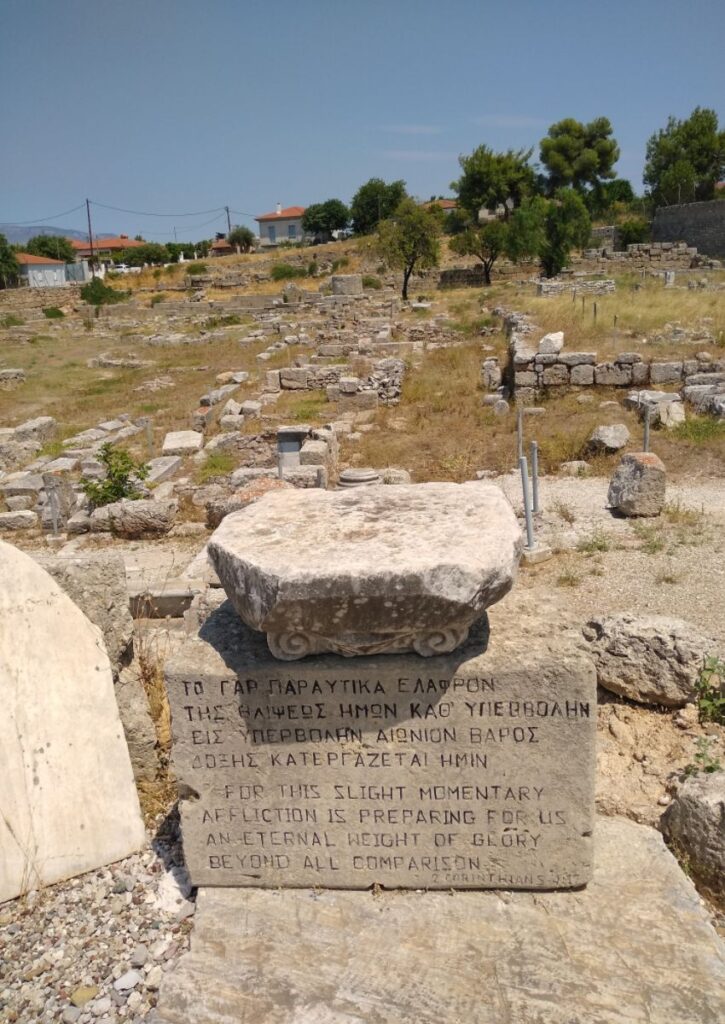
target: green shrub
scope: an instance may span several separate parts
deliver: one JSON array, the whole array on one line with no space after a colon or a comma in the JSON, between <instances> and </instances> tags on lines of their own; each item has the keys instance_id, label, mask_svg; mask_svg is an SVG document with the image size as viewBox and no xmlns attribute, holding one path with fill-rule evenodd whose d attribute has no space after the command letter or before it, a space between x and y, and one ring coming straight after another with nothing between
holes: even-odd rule
<instances>
[{"instance_id":1,"label":"green shrub","mask_svg":"<svg viewBox=\"0 0 725 1024\"><path fill-rule=\"evenodd\" d=\"M641 243L648 240L650 235L650 222L640 217L634 217L621 222L617 227L617 232L620 245L625 248L630 244Z\"/></svg>"},{"instance_id":2,"label":"green shrub","mask_svg":"<svg viewBox=\"0 0 725 1024\"><path fill-rule=\"evenodd\" d=\"M304 277L308 274L305 268L293 266L287 263L277 263L271 269L271 274L272 280L277 281L287 280Z\"/></svg>"},{"instance_id":3,"label":"green shrub","mask_svg":"<svg viewBox=\"0 0 725 1024\"><path fill-rule=\"evenodd\" d=\"M700 722L710 722L721 725L725 725L725 661L715 657L707 657L704 661L703 667L695 684L696 700Z\"/></svg>"},{"instance_id":4,"label":"green shrub","mask_svg":"<svg viewBox=\"0 0 725 1024\"><path fill-rule=\"evenodd\" d=\"M241 325L243 322L242 318L236 314L225 314L227 315L213 316L206 319L204 323L205 329L211 329L219 327Z\"/></svg>"},{"instance_id":5,"label":"green shrub","mask_svg":"<svg viewBox=\"0 0 725 1024\"><path fill-rule=\"evenodd\" d=\"M0 318L0 327L5 328L9 328L23 325L25 320L13 314L6 314Z\"/></svg>"},{"instance_id":6,"label":"green shrub","mask_svg":"<svg viewBox=\"0 0 725 1024\"><path fill-rule=\"evenodd\" d=\"M331 268L332 273L336 273L337 271L346 267L349 265L349 257L341 257L333 261Z\"/></svg>"},{"instance_id":7,"label":"green shrub","mask_svg":"<svg viewBox=\"0 0 725 1024\"><path fill-rule=\"evenodd\" d=\"M382 282L379 277L372 275L364 275L362 278L362 284L364 289L379 290L383 287Z\"/></svg>"},{"instance_id":8,"label":"green shrub","mask_svg":"<svg viewBox=\"0 0 725 1024\"><path fill-rule=\"evenodd\" d=\"M62 310L56 307L47 307L42 310L44 315L48 319L62 319L65 315Z\"/></svg>"},{"instance_id":9,"label":"green shrub","mask_svg":"<svg viewBox=\"0 0 725 1024\"><path fill-rule=\"evenodd\" d=\"M85 479L80 480L83 490L94 508L100 507L126 498L134 500L143 497L137 486L137 482L147 478L150 468L146 463L136 462L127 450L114 448L112 444L107 442L99 449L99 459L106 468L107 474L106 478L100 481Z\"/></svg>"},{"instance_id":10,"label":"green shrub","mask_svg":"<svg viewBox=\"0 0 725 1024\"><path fill-rule=\"evenodd\" d=\"M130 293L126 291L117 290L105 284L103 280L98 277L94 277L90 282L82 287L80 293L81 297L86 303L97 307L107 304L112 304L125 301L128 297Z\"/></svg>"},{"instance_id":11,"label":"green shrub","mask_svg":"<svg viewBox=\"0 0 725 1024\"><path fill-rule=\"evenodd\" d=\"M165 297L163 294L156 294L151 297L150 301L150 305L155 306L164 301Z\"/></svg>"},{"instance_id":12,"label":"green shrub","mask_svg":"<svg viewBox=\"0 0 725 1024\"><path fill-rule=\"evenodd\" d=\"M208 272L208 265L202 262L193 262L186 265L186 273L190 276L197 276L205 274Z\"/></svg>"}]
</instances>

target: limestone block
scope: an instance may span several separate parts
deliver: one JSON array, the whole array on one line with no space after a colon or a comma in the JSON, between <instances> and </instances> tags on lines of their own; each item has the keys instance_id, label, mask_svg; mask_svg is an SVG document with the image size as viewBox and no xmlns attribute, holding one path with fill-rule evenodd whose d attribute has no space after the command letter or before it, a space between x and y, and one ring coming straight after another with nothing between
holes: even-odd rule
<instances>
[{"instance_id":1,"label":"limestone block","mask_svg":"<svg viewBox=\"0 0 725 1024\"><path fill-rule=\"evenodd\" d=\"M280 380L280 370L268 370L265 374L264 390L268 392L279 392L281 387Z\"/></svg>"},{"instance_id":2,"label":"limestone block","mask_svg":"<svg viewBox=\"0 0 725 1024\"><path fill-rule=\"evenodd\" d=\"M201 431L213 421L214 417L214 411L212 407L206 406L199 407L192 415L191 421L194 431Z\"/></svg>"},{"instance_id":3,"label":"limestone block","mask_svg":"<svg viewBox=\"0 0 725 1024\"><path fill-rule=\"evenodd\" d=\"M653 452L628 453L623 456L611 479L607 499L609 506L626 516L635 517L645 517L658 516L664 507L666 490L666 473L664 465Z\"/></svg>"},{"instance_id":4,"label":"limestone block","mask_svg":"<svg viewBox=\"0 0 725 1024\"><path fill-rule=\"evenodd\" d=\"M667 840L679 858L687 863L694 876L712 893L719 898L725 895L725 829L723 825L725 818L725 770L691 776L680 785L674 799L662 816L660 826Z\"/></svg>"},{"instance_id":5,"label":"limestone block","mask_svg":"<svg viewBox=\"0 0 725 1024\"><path fill-rule=\"evenodd\" d=\"M191 430L184 430L170 432L166 434L162 447L162 453L166 456L182 456L189 455L201 450L203 443L203 435L199 432Z\"/></svg>"},{"instance_id":6,"label":"limestone block","mask_svg":"<svg viewBox=\"0 0 725 1024\"><path fill-rule=\"evenodd\" d=\"M308 388L309 384L309 370L305 367L287 367L279 371L280 375L280 385L283 390L303 390Z\"/></svg>"},{"instance_id":7,"label":"limestone block","mask_svg":"<svg viewBox=\"0 0 725 1024\"><path fill-rule=\"evenodd\" d=\"M355 394L360 388L361 382L358 377L347 377L341 376L338 383L339 390L341 394Z\"/></svg>"},{"instance_id":8,"label":"limestone block","mask_svg":"<svg viewBox=\"0 0 725 1024\"><path fill-rule=\"evenodd\" d=\"M0 512L0 531L7 532L12 532L26 530L35 528L39 523L39 517L35 512L27 510Z\"/></svg>"},{"instance_id":9,"label":"limestone block","mask_svg":"<svg viewBox=\"0 0 725 1024\"><path fill-rule=\"evenodd\" d=\"M648 384L650 380L650 368L649 364L643 362L632 365L632 385L639 386Z\"/></svg>"},{"instance_id":10,"label":"limestone block","mask_svg":"<svg viewBox=\"0 0 725 1024\"><path fill-rule=\"evenodd\" d=\"M122 665L128 661L133 637L133 622L129 609L129 600L124 560L120 554L112 552L99 552L89 555L55 556L38 556L37 561L94 625L102 631L106 649L114 673L118 673Z\"/></svg>"},{"instance_id":11,"label":"limestone block","mask_svg":"<svg viewBox=\"0 0 725 1024\"><path fill-rule=\"evenodd\" d=\"M627 353L618 353L615 359L615 362L623 365L628 364L630 365L642 363L642 357L639 353L633 352Z\"/></svg>"},{"instance_id":12,"label":"limestone block","mask_svg":"<svg viewBox=\"0 0 725 1024\"><path fill-rule=\"evenodd\" d=\"M557 364L545 367L543 371L542 382L544 386L566 386L569 382L569 370L565 365Z\"/></svg>"},{"instance_id":13,"label":"limestone block","mask_svg":"<svg viewBox=\"0 0 725 1024\"><path fill-rule=\"evenodd\" d=\"M358 274L351 274L347 275L333 275L330 280L333 295L363 295L363 289L362 276Z\"/></svg>"},{"instance_id":14,"label":"limestone block","mask_svg":"<svg viewBox=\"0 0 725 1024\"><path fill-rule=\"evenodd\" d=\"M683 620L668 617L647 615L639 616L624 614L594 618L588 622L583 631L596 666L598 683L605 689L640 703L679 707L691 701L695 694L695 684L705 657L714 652L714 641Z\"/></svg>"},{"instance_id":15,"label":"limestone block","mask_svg":"<svg viewBox=\"0 0 725 1024\"><path fill-rule=\"evenodd\" d=\"M166 535L174 525L177 508L176 502L172 500L160 501L142 499L140 500L125 500L104 506L108 516L109 528L114 535L128 539L151 538Z\"/></svg>"},{"instance_id":16,"label":"limestone block","mask_svg":"<svg viewBox=\"0 0 725 1024\"><path fill-rule=\"evenodd\" d=\"M127 749L115 700L111 669L101 635L63 591L33 559L12 546L0 543L1 578L13 580L13 586L0 588L0 619L4 626L0 643L0 684L5 712L0 722L0 745L3 749L2 824L0 828L0 902L34 889L124 858L144 845L145 835Z\"/></svg>"},{"instance_id":17,"label":"limestone block","mask_svg":"<svg viewBox=\"0 0 725 1024\"><path fill-rule=\"evenodd\" d=\"M241 406L241 410L244 417L254 418L260 415L262 408L261 402L252 400L245 400Z\"/></svg>"},{"instance_id":18,"label":"limestone block","mask_svg":"<svg viewBox=\"0 0 725 1024\"><path fill-rule=\"evenodd\" d=\"M683 370L683 366L682 362L664 362L660 363L654 362L650 364L650 380L652 384L673 383L678 383L682 380Z\"/></svg>"},{"instance_id":19,"label":"limestone block","mask_svg":"<svg viewBox=\"0 0 725 1024\"><path fill-rule=\"evenodd\" d=\"M594 372L595 382L597 386L625 386L631 384L632 380L632 369L629 364L607 363L596 364Z\"/></svg>"},{"instance_id":20,"label":"limestone block","mask_svg":"<svg viewBox=\"0 0 725 1024\"><path fill-rule=\"evenodd\" d=\"M225 431L238 431L243 429L244 425L244 415L222 415L219 421L220 428Z\"/></svg>"},{"instance_id":21,"label":"limestone block","mask_svg":"<svg viewBox=\"0 0 725 1024\"><path fill-rule=\"evenodd\" d=\"M539 342L537 348L538 352L546 354L556 354L560 353L564 346L564 332L561 331L545 334Z\"/></svg>"},{"instance_id":22,"label":"limestone block","mask_svg":"<svg viewBox=\"0 0 725 1024\"><path fill-rule=\"evenodd\" d=\"M162 979L154 1024L227 1024L231 1021L355 1024L603 1024L716 1024L725 1018L725 953L704 905L655 830L620 818L599 818L595 824L595 876L585 890L574 893L500 894L487 892L462 894L381 892L375 899L363 892L200 888L190 950ZM452 888L459 887L455 876L465 872L449 869Z\"/></svg>"},{"instance_id":23,"label":"limestone block","mask_svg":"<svg viewBox=\"0 0 725 1024\"><path fill-rule=\"evenodd\" d=\"M327 444L322 440L306 440L301 448L299 455L299 465L308 465L323 466L328 463L330 454Z\"/></svg>"},{"instance_id":24,"label":"limestone block","mask_svg":"<svg viewBox=\"0 0 725 1024\"><path fill-rule=\"evenodd\" d=\"M567 353L562 352L559 357L559 361L565 365L571 367L586 365L594 365L596 362L596 353L579 352Z\"/></svg>"},{"instance_id":25,"label":"limestone block","mask_svg":"<svg viewBox=\"0 0 725 1024\"><path fill-rule=\"evenodd\" d=\"M514 379L516 387L536 387L537 383L537 374L532 371L520 371L516 370Z\"/></svg>"},{"instance_id":26,"label":"limestone block","mask_svg":"<svg viewBox=\"0 0 725 1024\"><path fill-rule=\"evenodd\" d=\"M476 624L468 643L457 652L425 660L416 655L373 656L349 661L334 655L299 663L288 672L265 651L263 641L236 619L228 603L207 619L199 639L179 642L168 655L166 679L172 709L174 769L184 789L196 795L181 806L185 858L194 884L266 886L329 885L364 889L373 883L410 888L444 888L454 883L428 859L436 853L443 809L455 813L458 824L445 852L463 857L460 888L542 888L584 884L590 879L596 700L595 673L591 660L560 636L543 638L512 619L489 641L487 621ZM229 841L223 850L211 848L209 807L238 809L241 782L258 786L244 801L257 826L223 815ZM285 820L307 834L286 843L283 859L258 860ZM214 734L206 745L204 710L215 707ZM391 488L376 487L337 493L352 498ZM322 849L311 849L311 827L316 821ZM390 848L390 836L417 833ZM251 754L255 771L239 776ZM250 845L243 832L252 826L257 834ZM314 700L315 721L302 709ZM254 855L254 861L240 861L236 855ZM532 688L532 680L546 680L545 686ZM388 859L392 851L408 856Z\"/></svg>"},{"instance_id":27,"label":"limestone block","mask_svg":"<svg viewBox=\"0 0 725 1024\"><path fill-rule=\"evenodd\" d=\"M588 442L588 446L591 450L596 451L615 452L626 446L630 437L629 429L623 424L615 424L613 425L603 425L596 428L590 437Z\"/></svg>"},{"instance_id":28,"label":"limestone block","mask_svg":"<svg viewBox=\"0 0 725 1024\"><path fill-rule=\"evenodd\" d=\"M57 427L57 422L53 417L47 416L42 416L26 421L14 428L14 433L17 439L32 439L40 442L44 444L53 439L56 433Z\"/></svg>"},{"instance_id":29,"label":"limestone block","mask_svg":"<svg viewBox=\"0 0 725 1024\"><path fill-rule=\"evenodd\" d=\"M426 656L453 649L466 638L470 624L512 587L521 548L521 533L512 510L501 491L493 485L432 483L391 488L369 487L347 491L268 494L255 505L225 519L209 541L209 554L224 588L241 618L255 629L265 631L274 656L288 660L328 650L347 655L413 650Z\"/></svg>"},{"instance_id":30,"label":"limestone block","mask_svg":"<svg viewBox=\"0 0 725 1024\"><path fill-rule=\"evenodd\" d=\"M27 495L37 500L40 493L44 489L43 476L39 473L15 473L0 483L0 493L6 498L14 496Z\"/></svg>"},{"instance_id":31,"label":"limestone block","mask_svg":"<svg viewBox=\"0 0 725 1024\"><path fill-rule=\"evenodd\" d=\"M594 366L587 364L578 364L572 366L570 372L570 384L578 386L585 386L594 384Z\"/></svg>"},{"instance_id":32,"label":"limestone block","mask_svg":"<svg viewBox=\"0 0 725 1024\"><path fill-rule=\"evenodd\" d=\"M200 406L214 406L222 402L227 397L235 392L238 388L237 384L232 383L224 385L212 390L200 399Z\"/></svg>"},{"instance_id":33,"label":"limestone block","mask_svg":"<svg viewBox=\"0 0 725 1024\"><path fill-rule=\"evenodd\" d=\"M181 468L183 463L181 457L173 455L166 455L149 460L150 471L145 481L146 485L158 484L174 476Z\"/></svg>"}]
</instances>

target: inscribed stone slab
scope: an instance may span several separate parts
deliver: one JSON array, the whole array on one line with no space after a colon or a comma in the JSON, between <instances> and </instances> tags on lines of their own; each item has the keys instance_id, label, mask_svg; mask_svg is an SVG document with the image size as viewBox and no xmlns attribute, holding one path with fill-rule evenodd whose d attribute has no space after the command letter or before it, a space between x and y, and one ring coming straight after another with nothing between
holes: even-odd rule
<instances>
[{"instance_id":1,"label":"inscribed stone slab","mask_svg":"<svg viewBox=\"0 0 725 1024\"><path fill-rule=\"evenodd\" d=\"M388 887L545 889L581 886L590 879L596 706L594 669L589 659L558 637L556 643L508 631L490 640L485 620L465 647L445 656L392 655L352 659L324 655L291 665L270 659L261 635L247 629L226 603L202 627L200 638L181 641L166 668L173 717L175 769L181 784L185 858L195 885L370 887L374 882Z\"/></svg>"}]
</instances>

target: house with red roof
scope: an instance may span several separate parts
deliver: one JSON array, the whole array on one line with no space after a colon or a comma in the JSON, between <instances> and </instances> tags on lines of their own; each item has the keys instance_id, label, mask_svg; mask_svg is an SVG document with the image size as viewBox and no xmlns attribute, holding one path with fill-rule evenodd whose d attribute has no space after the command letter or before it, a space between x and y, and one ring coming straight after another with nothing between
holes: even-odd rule
<instances>
[{"instance_id":1,"label":"house with red roof","mask_svg":"<svg viewBox=\"0 0 725 1024\"><path fill-rule=\"evenodd\" d=\"M302 227L302 218L305 212L305 207L299 206L292 206L284 209L279 203L275 211L254 217L259 226L259 234L261 245L265 247L274 247L284 242L291 243L299 243L305 240L305 234Z\"/></svg>"},{"instance_id":2,"label":"house with red roof","mask_svg":"<svg viewBox=\"0 0 725 1024\"><path fill-rule=\"evenodd\" d=\"M21 283L30 287L63 287L68 283L66 273L66 265L64 261L22 252L17 252L15 256L20 269L20 275Z\"/></svg>"},{"instance_id":3,"label":"house with red roof","mask_svg":"<svg viewBox=\"0 0 725 1024\"><path fill-rule=\"evenodd\" d=\"M96 260L110 260L112 256L128 249L135 248L146 244L123 234L118 236L108 237L93 237L93 254ZM77 261L91 258L91 247L88 241L75 239L68 239L75 252Z\"/></svg>"}]
</instances>

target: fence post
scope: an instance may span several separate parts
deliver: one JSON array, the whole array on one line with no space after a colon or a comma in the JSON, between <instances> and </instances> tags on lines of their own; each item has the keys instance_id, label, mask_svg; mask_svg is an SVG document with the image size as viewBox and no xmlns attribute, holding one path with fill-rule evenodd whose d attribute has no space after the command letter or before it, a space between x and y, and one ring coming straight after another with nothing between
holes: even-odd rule
<instances>
[{"instance_id":1,"label":"fence post","mask_svg":"<svg viewBox=\"0 0 725 1024\"><path fill-rule=\"evenodd\" d=\"M517 456L519 460L523 457L523 409L520 405L517 410L517 422L516 426L517 434Z\"/></svg>"},{"instance_id":2,"label":"fence post","mask_svg":"<svg viewBox=\"0 0 725 1024\"><path fill-rule=\"evenodd\" d=\"M530 445L531 465L532 493L532 508L535 515L540 513L539 494L538 461L538 445L536 441L532 441Z\"/></svg>"},{"instance_id":3,"label":"fence post","mask_svg":"<svg viewBox=\"0 0 725 1024\"><path fill-rule=\"evenodd\" d=\"M525 517L527 540L527 549L532 550L534 546L533 525L529 496L528 477L528 468L526 456L521 456L519 463L521 475L523 498L524 513Z\"/></svg>"},{"instance_id":4,"label":"fence post","mask_svg":"<svg viewBox=\"0 0 725 1024\"><path fill-rule=\"evenodd\" d=\"M649 403L645 405L644 416L644 429L643 452L649 452L650 434L651 407Z\"/></svg>"}]
</instances>

